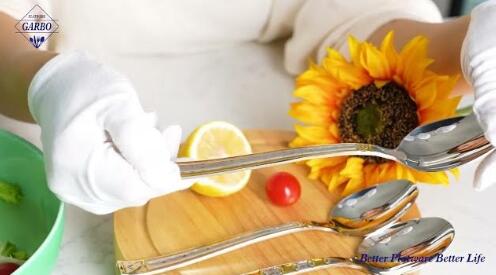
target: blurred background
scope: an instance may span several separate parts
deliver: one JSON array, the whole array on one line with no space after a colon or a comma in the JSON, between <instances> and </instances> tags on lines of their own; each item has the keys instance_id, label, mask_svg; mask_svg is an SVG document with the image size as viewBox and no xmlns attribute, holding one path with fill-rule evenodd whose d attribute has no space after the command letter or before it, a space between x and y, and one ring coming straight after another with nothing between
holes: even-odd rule
<instances>
[{"instance_id":1,"label":"blurred background","mask_svg":"<svg viewBox=\"0 0 496 275\"><path fill-rule=\"evenodd\" d=\"M485 1L486 0L434 0L439 7L443 13L444 16L447 17L453 16L457 16L469 13L471 9L477 5L478 4Z\"/></svg>"}]
</instances>

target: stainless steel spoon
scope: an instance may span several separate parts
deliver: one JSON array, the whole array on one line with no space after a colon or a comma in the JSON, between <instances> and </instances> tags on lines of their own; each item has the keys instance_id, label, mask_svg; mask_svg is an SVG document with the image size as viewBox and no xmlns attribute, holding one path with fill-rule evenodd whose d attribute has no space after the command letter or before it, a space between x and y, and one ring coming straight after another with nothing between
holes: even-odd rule
<instances>
[{"instance_id":1,"label":"stainless steel spoon","mask_svg":"<svg viewBox=\"0 0 496 275\"><path fill-rule=\"evenodd\" d=\"M321 258L306 260L265 268L244 275L268 275L297 274L328 268L349 268L359 270L368 274L382 275L399 274L409 273L418 269L435 257L443 252L451 243L454 237L455 233L454 229L450 223L443 219L439 218L422 218L418 219L396 224L384 230L372 234L363 239L359 247L357 256L349 259L335 257Z\"/></svg>"},{"instance_id":2,"label":"stainless steel spoon","mask_svg":"<svg viewBox=\"0 0 496 275\"><path fill-rule=\"evenodd\" d=\"M397 148L389 149L369 144L347 143L314 146L279 150L225 158L186 162L178 162L182 176L186 178L199 177L247 169L254 169L310 159L352 155L373 156L381 157L399 162L418 170L425 171L439 171L457 167L478 157L489 151L494 147L485 139L484 133L477 121L475 115L471 114L465 117L455 117L431 123L416 128L404 138Z\"/></svg>"},{"instance_id":3,"label":"stainless steel spoon","mask_svg":"<svg viewBox=\"0 0 496 275\"><path fill-rule=\"evenodd\" d=\"M397 180L368 188L350 195L342 199L329 213L329 220L325 222L295 222L250 232L233 238L209 245L183 251L173 254L154 258L125 261L117 261L118 270L123 274L156 274L192 264L256 243L273 238L293 233L311 230L338 233L355 236L363 236L388 226L397 221L413 204L418 195L418 188L410 182L405 180Z\"/></svg>"}]
</instances>

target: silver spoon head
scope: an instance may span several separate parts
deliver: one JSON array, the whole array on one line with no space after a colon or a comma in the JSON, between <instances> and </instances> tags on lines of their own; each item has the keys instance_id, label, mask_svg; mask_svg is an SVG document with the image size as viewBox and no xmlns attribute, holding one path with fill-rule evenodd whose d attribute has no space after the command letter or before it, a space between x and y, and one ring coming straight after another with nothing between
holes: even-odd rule
<instances>
[{"instance_id":1,"label":"silver spoon head","mask_svg":"<svg viewBox=\"0 0 496 275\"><path fill-rule=\"evenodd\" d=\"M350 235L358 236L362 236L397 221L413 204L418 195L418 189L414 184L406 180L394 180L389 182L374 186L352 194L342 199L329 213L329 218L334 224L337 231Z\"/></svg>"},{"instance_id":2,"label":"silver spoon head","mask_svg":"<svg viewBox=\"0 0 496 275\"><path fill-rule=\"evenodd\" d=\"M365 238L360 245L358 251L358 257L353 260L368 268L374 274L401 274L413 271L430 262L438 255L442 253L452 243L455 233L453 226L448 222L441 218L430 217L428 218L422 218L396 224L386 229L370 235Z\"/></svg>"},{"instance_id":3,"label":"silver spoon head","mask_svg":"<svg viewBox=\"0 0 496 275\"><path fill-rule=\"evenodd\" d=\"M454 117L438 121L417 127L404 138L397 148L397 151L404 153L406 159L403 160L406 164L418 170L427 171L439 171L457 167L478 157L492 149L491 144L485 139L483 130L480 126L474 114L463 117Z\"/></svg>"}]
</instances>

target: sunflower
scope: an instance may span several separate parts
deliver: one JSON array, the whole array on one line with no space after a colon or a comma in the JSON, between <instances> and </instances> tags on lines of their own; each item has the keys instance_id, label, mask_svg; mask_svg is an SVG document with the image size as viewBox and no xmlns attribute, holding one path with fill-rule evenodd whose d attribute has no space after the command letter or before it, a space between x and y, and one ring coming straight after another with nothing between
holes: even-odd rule
<instances>
[{"instance_id":1,"label":"sunflower","mask_svg":"<svg viewBox=\"0 0 496 275\"><path fill-rule=\"evenodd\" d=\"M418 36L409 41L398 53L393 44L394 34L391 32L386 35L379 48L367 42L361 42L351 36L348 40L350 60L346 60L339 52L332 48L328 49L328 54L320 64L311 63L308 69L297 77L294 95L302 100L291 105L289 114L303 124L295 125L297 136L290 144L291 147L347 142L370 143L389 148L396 148L403 137L416 127L425 123L453 116L461 97L451 97L450 94L459 76L438 75L427 68L434 61L427 57L428 39L423 36ZM330 191L336 191L346 195L368 186L395 179L407 179L411 181L438 184L448 184L449 178L447 172L420 172L395 162L375 157L336 157L332 158L310 160L305 162L310 169L308 178L319 179L327 185ZM459 170L451 170L456 176Z\"/></svg>"}]
</instances>

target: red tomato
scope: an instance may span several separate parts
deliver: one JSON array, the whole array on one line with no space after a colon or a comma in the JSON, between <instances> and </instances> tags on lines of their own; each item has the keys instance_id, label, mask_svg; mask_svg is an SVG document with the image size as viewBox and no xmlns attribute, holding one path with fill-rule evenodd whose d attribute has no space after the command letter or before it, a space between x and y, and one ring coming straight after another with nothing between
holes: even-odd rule
<instances>
[{"instance_id":1,"label":"red tomato","mask_svg":"<svg viewBox=\"0 0 496 275\"><path fill-rule=\"evenodd\" d=\"M273 175L267 180L266 187L266 191L267 195L271 202L277 205L282 206L288 206L294 204L299 198L301 194L301 188L299 182L297 178L291 174L287 172L278 172Z\"/></svg>"},{"instance_id":2,"label":"red tomato","mask_svg":"<svg viewBox=\"0 0 496 275\"><path fill-rule=\"evenodd\" d=\"M20 266L14 263L3 263L1 264L0 265L0 275L9 275L13 273L13 272Z\"/></svg>"}]
</instances>

